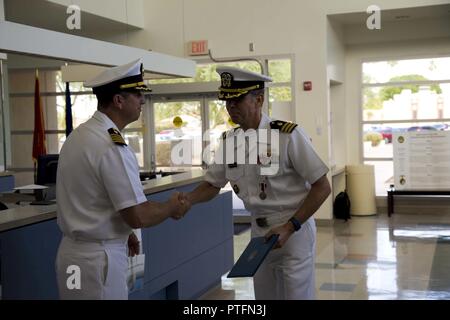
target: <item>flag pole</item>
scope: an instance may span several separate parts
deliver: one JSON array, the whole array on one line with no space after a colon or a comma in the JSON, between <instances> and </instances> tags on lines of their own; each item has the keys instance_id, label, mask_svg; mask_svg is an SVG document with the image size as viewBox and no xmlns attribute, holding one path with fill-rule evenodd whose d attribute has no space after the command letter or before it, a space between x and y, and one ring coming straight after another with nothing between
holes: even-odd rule
<instances>
[{"instance_id":1,"label":"flag pole","mask_svg":"<svg viewBox=\"0 0 450 320\"><path fill-rule=\"evenodd\" d=\"M37 181L37 158L36 160L33 156L34 173L34 182L36 185ZM38 70L36 67L35 72L35 82L38 81L39 77ZM36 96L36 91L35 94ZM35 116L36 118L36 115Z\"/></svg>"},{"instance_id":2,"label":"flag pole","mask_svg":"<svg viewBox=\"0 0 450 320\"><path fill-rule=\"evenodd\" d=\"M35 89L34 102L34 121L33 144L32 156L34 163L34 178L36 184L37 182L37 164L39 156L46 154L45 137L45 127L42 110L39 81L39 76L38 69L36 69Z\"/></svg>"}]
</instances>

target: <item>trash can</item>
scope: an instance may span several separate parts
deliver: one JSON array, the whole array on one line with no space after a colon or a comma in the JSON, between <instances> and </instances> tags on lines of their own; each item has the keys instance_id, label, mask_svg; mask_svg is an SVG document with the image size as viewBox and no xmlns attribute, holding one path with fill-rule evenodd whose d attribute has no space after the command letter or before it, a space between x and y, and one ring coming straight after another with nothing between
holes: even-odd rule
<instances>
[{"instance_id":1,"label":"trash can","mask_svg":"<svg viewBox=\"0 0 450 320\"><path fill-rule=\"evenodd\" d=\"M376 205L375 190L374 165L346 165L347 181L347 192L351 203L350 214L356 216L360 216L375 215L377 212Z\"/></svg>"}]
</instances>

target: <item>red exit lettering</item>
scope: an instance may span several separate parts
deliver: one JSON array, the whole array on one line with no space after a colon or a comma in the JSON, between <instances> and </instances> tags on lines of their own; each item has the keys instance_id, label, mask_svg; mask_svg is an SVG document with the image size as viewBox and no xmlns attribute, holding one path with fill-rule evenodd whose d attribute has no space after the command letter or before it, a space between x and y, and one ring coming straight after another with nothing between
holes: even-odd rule
<instances>
[{"instance_id":1,"label":"red exit lettering","mask_svg":"<svg viewBox=\"0 0 450 320\"><path fill-rule=\"evenodd\" d=\"M189 55L204 55L208 54L208 44L207 40L203 40L199 41L192 41L190 42L188 47L189 49Z\"/></svg>"}]
</instances>

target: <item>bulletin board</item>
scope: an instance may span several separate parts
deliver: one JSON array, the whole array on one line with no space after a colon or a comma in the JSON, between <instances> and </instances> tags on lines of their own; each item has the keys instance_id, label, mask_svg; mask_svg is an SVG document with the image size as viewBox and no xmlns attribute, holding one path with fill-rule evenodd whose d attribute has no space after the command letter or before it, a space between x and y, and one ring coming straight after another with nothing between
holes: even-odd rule
<instances>
[{"instance_id":1,"label":"bulletin board","mask_svg":"<svg viewBox=\"0 0 450 320\"><path fill-rule=\"evenodd\" d=\"M420 132L396 132L393 136L394 183L395 190L450 190L450 131L422 131Z\"/></svg>"}]
</instances>

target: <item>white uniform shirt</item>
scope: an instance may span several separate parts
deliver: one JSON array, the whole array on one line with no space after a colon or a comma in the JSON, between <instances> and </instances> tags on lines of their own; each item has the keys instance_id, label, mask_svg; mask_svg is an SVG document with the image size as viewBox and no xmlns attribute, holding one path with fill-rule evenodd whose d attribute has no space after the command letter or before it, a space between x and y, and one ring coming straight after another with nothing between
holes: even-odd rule
<instances>
[{"instance_id":1,"label":"white uniform shirt","mask_svg":"<svg viewBox=\"0 0 450 320\"><path fill-rule=\"evenodd\" d=\"M292 133L279 133L279 158L277 154L271 154L272 160L279 159L279 170L275 175L260 175L260 164L239 164L232 166L225 164L214 164L210 166L205 177L206 181L216 187L223 188L229 180L238 197L243 200L246 209L256 216L269 216L275 213L279 214L284 213L283 217L290 217L300 206L308 194L312 184L328 172L328 168L313 149L311 142L303 130L297 126ZM271 119L263 113L258 129L265 129L270 130ZM263 201L260 197L261 189L261 183L265 183L265 190L266 197ZM247 160L249 152L248 146L245 150ZM233 135L234 131L228 131L227 136Z\"/></svg>"},{"instance_id":2,"label":"white uniform shirt","mask_svg":"<svg viewBox=\"0 0 450 320\"><path fill-rule=\"evenodd\" d=\"M115 144L107 130L113 128L117 130L117 126L103 113L96 111L92 118L72 132L64 144L59 157L56 189L57 195L57 219L59 227L65 235L73 239L90 240L105 240L123 238L128 236L132 230L121 217L118 211L147 201L139 177L139 168L135 155L129 147Z\"/></svg>"}]
</instances>

